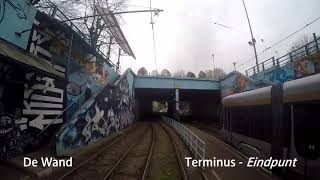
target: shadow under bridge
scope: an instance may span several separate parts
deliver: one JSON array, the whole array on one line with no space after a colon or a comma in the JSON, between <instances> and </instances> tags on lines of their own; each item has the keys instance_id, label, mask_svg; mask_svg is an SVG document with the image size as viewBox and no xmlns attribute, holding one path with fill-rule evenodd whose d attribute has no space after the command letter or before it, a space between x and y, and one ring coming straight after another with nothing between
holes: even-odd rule
<instances>
[{"instance_id":1,"label":"shadow under bridge","mask_svg":"<svg viewBox=\"0 0 320 180\"><path fill-rule=\"evenodd\" d=\"M135 103L136 117L141 120L146 119L152 119L164 115L183 121L218 121L219 117L219 106L221 99L219 82L210 80L188 79L163 78L159 77L138 76L135 80Z\"/></svg>"}]
</instances>

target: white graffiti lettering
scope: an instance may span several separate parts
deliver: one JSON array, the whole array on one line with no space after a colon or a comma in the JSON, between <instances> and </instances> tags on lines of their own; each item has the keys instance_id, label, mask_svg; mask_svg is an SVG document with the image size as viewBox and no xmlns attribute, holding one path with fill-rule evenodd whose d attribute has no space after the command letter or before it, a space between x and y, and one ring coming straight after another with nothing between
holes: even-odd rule
<instances>
[{"instance_id":1,"label":"white graffiti lettering","mask_svg":"<svg viewBox=\"0 0 320 180\"><path fill-rule=\"evenodd\" d=\"M38 117L33 120L29 122L29 126L31 126L39 129L43 129L44 127L44 125L53 124L59 124L63 122L63 119L60 118L56 119L44 119L44 115L42 114L41 113Z\"/></svg>"},{"instance_id":2,"label":"white graffiti lettering","mask_svg":"<svg viewBox=\"0 0 320 180\"><path fill-rule=\"evenodd\" d=\"M36 76L35 74L26 74L26 78L30 82L25 84L24 97L25 98L24 103L24 107L26 107L22 110L23 118L23 122L21 122L20 128L26 128L25 124L28 120L29 126L37 128L41 130L43 129L45 125L52 124L58 124L63 122L63 118L59 116L61 116L63 112L63 104L64 90L56 87L54 78Z\"/></svg>"}]
</instances>

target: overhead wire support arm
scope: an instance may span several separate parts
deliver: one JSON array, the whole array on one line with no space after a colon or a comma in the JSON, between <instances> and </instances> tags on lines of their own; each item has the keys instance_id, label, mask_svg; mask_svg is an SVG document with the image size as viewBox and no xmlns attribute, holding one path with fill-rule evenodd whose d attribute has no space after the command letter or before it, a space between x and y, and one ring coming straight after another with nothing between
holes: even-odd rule
<instances>
[{"instance_id":1,"label":"overhead wire support arm","mask_svg":"<svg viewBox=\"0 0 320 180\"><path fill-rule=\"evenodd\" d=\"M69 22L77 20L85 19L90 18L101 16L112 15L112 14L115 15L123 14L136 13L151 12L155 12L160 13L158 12L163 12L163 10L159 9L152 9L150 10L144 10L128 11L114 12L101 14L93 15L85 16L81 17L73 18L67 20L61 21L59 21L60 23L65 22Z\"/></svg>"},{"instance_id":2,"label":"overhead wire support arm","mask_svg":"<svg viewBox=\"0 0 320 180\"><path fill-rule=\"evenodd\" d=\"M66 20L63 20L46 24L44 26L40 26L40 28L56 24L58 24L66 22L70 22L78 20L91 18L96 17L110 15L126 14L133 13L153 12L160 13L158 12L162 12L165 10L157 9L152 9L148 10L143 10L127 11L115 12L100 14L85 16L75 18L71 18ZM32 30L32 28L30 29L25 30L18 32L15 33L20 36L24 33Z\"/></svg>"}]
</instances>

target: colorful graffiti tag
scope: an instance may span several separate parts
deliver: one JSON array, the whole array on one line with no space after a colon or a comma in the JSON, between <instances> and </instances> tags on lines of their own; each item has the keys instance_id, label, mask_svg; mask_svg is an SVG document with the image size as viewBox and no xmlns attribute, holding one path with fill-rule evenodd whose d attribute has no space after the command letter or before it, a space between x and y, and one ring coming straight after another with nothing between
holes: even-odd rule
<instances>
[{"instance_id":1,"label":"colorful graffiti tag","mask_svg":"<svg viewBox=\"0 0 320 180\"><path fill-rule=\"evenodd\" d=\"M68 108L68 120L70 120L73 113L84 103L83 99L78 100L79 96L89 87L93 94L95 94L105 86L108 82L109 69L105 66L109 66L105 63L97 66L96 61L101 61L89 52L88 45L76 35L74 35L71 53L71 61L69 66L68 75L67 93L67 104L72 106ZM66 33L69 31L65 27L56 25L50 25L50 23L55 24L49 16L41 12L37 12L29 40L28 51L33 54L44 59L48 63L52 65L56 70L65 74L68 71L66 70L68 58L70 33ZM45 25L45 27L41 26Z\"/></svg>"},{"instance_id":2,"label":"colorful graffiti tag","mask_svg":"<svg viewBox=\"0 0 320 180\"><path fill-rule=\"evenodd\" d=\"M75 34L73 40L72 47L69 47L70 43L69 43L71 35L67 33L69 30L61 25L59 26L55 24L51 17L43 13L38 11L35 18L28 45L29 52L46 60L50 64L58 71L66 74L66 69L67 65L69 48L71 48L71 61L69 66L68 75L69 81L78 84L79 87L89 81L92 84L102 87L107 83L106 79L108 74L104 65L97 65L95 61L102 61L92 54L90 48L85 48L90 45L88 45Z\"/></svg>"},{"instance_id":3,"label":"colorful graffiti tag","mask_svg":"<svg viewBox=\"0 0 320 180\"><path fill-rule=\"evenodd\" d=\"M38 28L42 25L43 17L44 16L41 12L37 12L36 18L34 19L33 26L30 37L27 49L28 49L28 51L36 56L43 58L48 63L52 65L57 71L64 73L66 72L66 69L64 64L58 61L55 61L56 58L53 58L54 54L53 52L60 52L56 46L54 46L58 44L61 45L65 45L68 43L68 39L65 37L65 33L61 33L60 29L55 29L51 31L47 30L49 29L44 30L40 28Z\"/></svg>"},{"instance_id":4,"label":"colorful graffiti tag","mask_svg":"<svg viewBox=\"0 0 320 180\"><path fill-rule=\"evenodd\" d=\"M295 61L294 64L295 78L300 78L318 73L320 73L320 54L315 54L301 60Z\"/></svg>"},{"instance_id":5,"label":"colorful graffiti tag","mask_svg":"<svg viewBox=\"0 0 320 180\"><path fill-rule=\"evenodd\" d=\"M273 82L277 84L281 84L285 83L285 82L293 79L294 77L292 68L288 67L290 68L284 67L282 67L277 69L273 71L271 71L273 72L265 76L270 76L269 79L269 81Z\"/></svg>"},{"instance_id":6,"label":"colorful graffiti tag","mask_svg":"<svg viewBox=\"0 0 320 180\"><path fill-rule=\"evenodd\" d=\"M93 99L88 101L88 105L79 110L79 112L74 115L73 119L63 130L58 136L57 143L57 151L58 155L64 155L70 153L74 149L91 143L96 141L100 138L108 135L127 127L133 120L132 101L129 95L129 85L128 81L126 77L123 77L116 86L108 85L99 92L97 96Z\"/></svg>"},{"instance_id":7,"label":"colorful graffiti tag","mask_svg":"<svg viewBox=\"0 0 320 180\"><path fill-rule=\"evenodd\" d=\"M226 88L221 90L221 96L223 97L237 93L241 92L245 90L246 90L247 82L246 77L242 75L236 75L236 76L230 85L231 86L230 88Z\"/></svg>"}]
</instances>

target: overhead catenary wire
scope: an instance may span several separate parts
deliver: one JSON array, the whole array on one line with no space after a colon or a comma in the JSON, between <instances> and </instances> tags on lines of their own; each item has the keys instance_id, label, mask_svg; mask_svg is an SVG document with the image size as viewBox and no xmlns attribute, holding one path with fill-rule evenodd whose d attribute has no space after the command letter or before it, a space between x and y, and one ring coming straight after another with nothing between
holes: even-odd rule
<instances>
[{"instance_id":1,"label":"overhead catenary wire","mask_svg":"<svg viewBox=\"0 0 320 180\"><path fill-rule=\"evenodd\" d=\"M234 31L239 32L237 33L247 34L247 32L245 32L236 28L235 28L232 26L231 26L224 24L214 21L211 21L211 23L212 23L220 27L221 27ZM263 39L260 35L255 33L255 36L259 38L259 39Z\"/></svg>"},{"instance_id":2,"label":"overhead catenary wire","mask_svg":"<svg viewBox=\"0 0 320 180\"><path fill-rule=\"evenodd\" d=\"M320 16L316 18L308 23L304 26L300 28L292 33L288 35L284 38L275 43L264 50L258 53L258 56L262 54L276 46L277 46L283 42L296 34L306 28L320 19ZM251 57L251 58L245 61L238 65L238 67L240 67L246 64L255 58L253 57Z\"/></svg>"}]
</instances>

